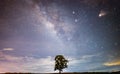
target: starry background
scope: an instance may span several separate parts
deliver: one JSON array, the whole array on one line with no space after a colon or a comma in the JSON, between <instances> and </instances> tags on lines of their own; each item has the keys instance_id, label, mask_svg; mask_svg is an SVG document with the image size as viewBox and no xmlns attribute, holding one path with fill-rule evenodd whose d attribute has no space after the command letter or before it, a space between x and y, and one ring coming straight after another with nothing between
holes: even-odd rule
<instances>
[{"instance_id":1,"label":"starry background","mask_svg":"<svg viewBox=\"0 0 120 74\"><path fill-rule=\"evenodd\" d=\"M61 54L65 56L69 61L68 66L69 67L63 71L68 72L91 72L89 71L97 72L95 71L100 72L119 71L120 69L120 14L120 1L118 0L0 0L0 71L1 73L8 72L32 72L36 73L41 72L54 72L54 57L59 54Z\"/></svg>"}]
</instances>

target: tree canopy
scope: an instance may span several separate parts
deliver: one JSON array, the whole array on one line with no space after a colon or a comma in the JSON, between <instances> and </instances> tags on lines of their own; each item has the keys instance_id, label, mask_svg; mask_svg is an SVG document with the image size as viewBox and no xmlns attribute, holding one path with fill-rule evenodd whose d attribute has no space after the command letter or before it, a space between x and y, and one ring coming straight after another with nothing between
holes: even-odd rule
<instances>
[{"instance_id":1,"label":"tree canopy","mask_svg":"<svg viewBox=\"0 0 120 74\"><path fill-rule=\"evenodd\" d=\"M68 67L67 62L68 64L68 60L65 59L63 55L57 55L55 58L55 66L54 70L59 70L59 72L60 74L63 69Z\"/></svg>"}]
</instances>

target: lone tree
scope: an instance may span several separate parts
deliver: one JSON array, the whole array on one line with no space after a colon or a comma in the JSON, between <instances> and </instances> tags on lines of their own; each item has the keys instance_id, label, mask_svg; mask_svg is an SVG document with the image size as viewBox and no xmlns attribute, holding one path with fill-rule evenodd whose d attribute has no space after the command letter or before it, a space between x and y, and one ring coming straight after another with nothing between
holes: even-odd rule
<instances>
[{"instance_id":1,"label":"lone tree","mask_svg":"<svg viewBox=\"0 0 120 74\"><path fill-rule=\"evenodd\" d=\"M61 73L62 69L67 68L68 67L67 62L68 64L68 60L65 59L63 55L57 55L55 58L55 66L54 70L59 70L59 73Z\"/></svg>"}]
</instances>

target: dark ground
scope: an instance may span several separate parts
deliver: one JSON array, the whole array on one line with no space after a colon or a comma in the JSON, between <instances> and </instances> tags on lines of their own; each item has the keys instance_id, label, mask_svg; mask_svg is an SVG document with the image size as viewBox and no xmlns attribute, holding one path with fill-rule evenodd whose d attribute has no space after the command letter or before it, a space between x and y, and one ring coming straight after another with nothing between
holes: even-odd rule
<instances>
[{"instance_id":1,"label":"dark ground","mask_svg":"<svg viewBox=\"0 0 120 74\"><path fill-rule=\"evenodd\" d=\"M60 73L63 74L120 74L120 72L72 72L70 73ZM3 73L6 74L60 74L58 73Z\"/></svg>"}]
</instances>

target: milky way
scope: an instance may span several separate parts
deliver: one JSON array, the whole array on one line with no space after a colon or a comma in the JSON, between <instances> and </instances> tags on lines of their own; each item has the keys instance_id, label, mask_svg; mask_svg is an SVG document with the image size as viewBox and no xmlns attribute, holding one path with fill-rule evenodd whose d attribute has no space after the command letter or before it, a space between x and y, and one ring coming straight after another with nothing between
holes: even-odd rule
<instances>
[{"instance_id":1,"label":"milky way","mask_svg":"<svg viewBox=\"0 0 120 74\"><path fill-rule=\"evenodd\" d=\"M67 72L101 71L118 71L120 68L120 33L120 9L119 0L64 0L11 0L13 1L7 0L0 0L0 67L0 72L53 72L54 64L54 57L59 54L61 54L65 56L69 61L69 65L68 69L63 70Z\"/></svg>"}]
</instances>

